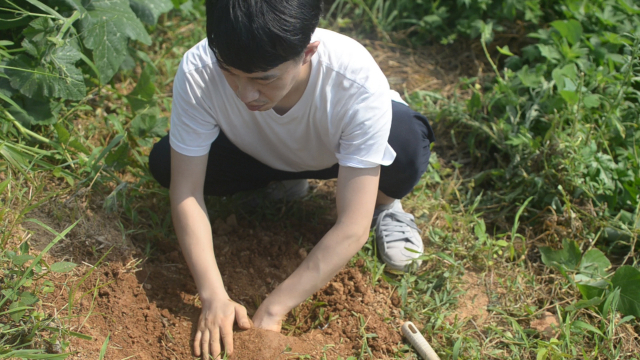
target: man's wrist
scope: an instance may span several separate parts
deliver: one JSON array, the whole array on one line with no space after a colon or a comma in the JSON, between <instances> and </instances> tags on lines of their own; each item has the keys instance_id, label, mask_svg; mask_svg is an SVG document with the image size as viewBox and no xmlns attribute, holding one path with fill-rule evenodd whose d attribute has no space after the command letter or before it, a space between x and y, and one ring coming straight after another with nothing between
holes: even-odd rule
<instances>
[{"instance_id":1,"label":"man's wrist","mask_svg":"<svg viewBox=\"0 0 640 360\"><path fill-rule=\"evenodd\" d=\"M223 286L219 290L213 287L211 288L203 289L199 291L199 295L201 300L207 302L213 302L221 300L225 300L230 298L227 293Z\"/></svg>"},{"instance_id":2,"label":"man's wrist","mask_svg":"<svg viewBox=\"0 0 640 360\"><path fill-rule=\"evenodd\" d=\"M274 299L272 294L266 298L263 302L260 307L261 307L263 311L263 315L270 318L279 319L284 318L290 309L287 309L286 306L283 306L283 301L278 301Z\"/></svg>"}]
</instances>

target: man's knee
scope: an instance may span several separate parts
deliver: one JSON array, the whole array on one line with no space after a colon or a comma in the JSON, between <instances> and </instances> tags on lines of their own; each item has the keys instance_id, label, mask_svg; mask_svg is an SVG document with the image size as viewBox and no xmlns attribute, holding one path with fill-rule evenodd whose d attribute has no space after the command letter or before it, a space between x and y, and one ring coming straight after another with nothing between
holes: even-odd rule
<instances>
[{"instance_id":1,"label":"man's knee","mask_svg":"<svg viewBox=\"0 0 640 360\"><path fill-rule=\"evenodd\" d=\"M392 164L381 169L380 188L386 195L396 198L400 198L408 194L419 181L422 175L427 169L431 152L430 147L434 137L431 127L426 117L412 110L402 103L393 103L393 119L389 142L392 147L396 152L396 158Z\"/></svg>"},{"instance_id":2,"label":"man's knee","mask_svg":"<svg viewBox=\"0 0 640 360\"><path fill-rule=\"evenodd\" d=\"M157 142L153 147L149 156L149 170L156 181L162 186L169 189L171 174L171 162L169 136L169 134Z\"/></svg>"}]
</instances>

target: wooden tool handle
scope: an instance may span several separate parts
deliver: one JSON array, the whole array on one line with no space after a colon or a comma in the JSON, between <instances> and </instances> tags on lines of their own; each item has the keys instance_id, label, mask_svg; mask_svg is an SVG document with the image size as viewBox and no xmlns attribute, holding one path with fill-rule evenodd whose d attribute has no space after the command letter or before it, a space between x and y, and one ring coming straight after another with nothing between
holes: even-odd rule
<instances>
[{"instance_id":1,"label":"wooden tool handle","mask_svg":"<svg viewBox=\"0 0 640 360\"><path fill-rule=\"evenodd\" d=\"M440 360L439 356L438 356L430 345L417 328L412 322L408 321L402 325L402 332L409 341L424 360Z\"/></svg>"}]
</instances>

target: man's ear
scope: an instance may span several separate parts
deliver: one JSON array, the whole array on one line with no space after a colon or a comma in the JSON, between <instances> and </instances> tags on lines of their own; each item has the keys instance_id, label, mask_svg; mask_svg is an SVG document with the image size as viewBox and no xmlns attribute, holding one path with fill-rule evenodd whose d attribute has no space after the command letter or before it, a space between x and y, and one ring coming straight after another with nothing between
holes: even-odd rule
<instances>
[{"instance_id":1,"label":"man's ear","mask_svg":"<svg viewBox=\"0 0 640 360\"><path fill-rule=\"evenodd\" d=\"M320 41L317 41L310 43L306 48L303 54L303 60L302 65L306 65L317 51L320 44Z\"/></svg>"}]
</instances>

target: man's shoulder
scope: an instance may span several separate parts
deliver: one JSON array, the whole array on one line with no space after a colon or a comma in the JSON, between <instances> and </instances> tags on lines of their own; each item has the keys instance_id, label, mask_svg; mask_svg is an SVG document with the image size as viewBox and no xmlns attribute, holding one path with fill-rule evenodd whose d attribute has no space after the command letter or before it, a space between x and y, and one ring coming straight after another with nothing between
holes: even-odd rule
<instances>
[{"instance_id":1,"label":"man's shoulder","mask_svg":"<svg viewBox=\"0 0 640 360\"><path fill-rule=\"evenodd\" d=\"M190 72L203 69L209 69L213 67L216 63L216 59L209 47L207 39L206 38L201 41L195 45L184 54L181 64L182 70L185 72Z\"/></svg>"},{"instance_id":2,"label":"man's shoulder","mask_svg":"<svg viewBox=\"0 0 640 360\"><path fill-rule=\"evenodd\" d=\"M314 34L313 40L319 40L321 43L318 52L318 63L326 70L323 75L336 74L361 87L367 89L367 91L373 91L377 88L384 85L388 86L387 80L382 71L373 57L365 47L356 40L345 35L328 30L318 28Z\"/></svg>"},{"instance_id":3,"label":"man's shoulder","mask_svg":"<svg viewBox=\"0 0 640 360\"><path fill-rule=\"evenodd\" d=\"M368 57L370 58L371 56L367 49L360 43L356 40L348 36L327 29L317 28L313 35L312 41L318 40L321 44L319 49L321 57L326 61L338 62L347 62L353 58Z\"/></svg>"}]
</instances>

